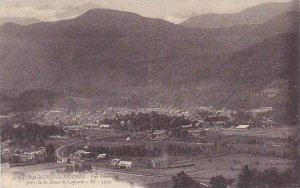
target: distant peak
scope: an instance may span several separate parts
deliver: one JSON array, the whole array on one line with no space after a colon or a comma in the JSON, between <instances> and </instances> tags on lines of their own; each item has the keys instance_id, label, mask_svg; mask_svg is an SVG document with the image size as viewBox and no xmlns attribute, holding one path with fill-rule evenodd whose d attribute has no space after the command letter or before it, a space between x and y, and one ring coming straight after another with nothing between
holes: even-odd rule
<instances>
[{"instance_id":1,"label":"distant peak","mask_svg":"<svg viewBox=\"0 0 300 188\"><path fill-rule=\"evenodd\" d=\"M107 20L116 19L135 18L142 17L137 14L134 13L121 11L108 9L103 9L95 8L97 9L92 9L84 13L75 19L82 19L91 21L96 20L102 19Z\"/></svg>"},{"instance_id":2,"label":"distant peak","mask_svg":"<svg viewBox=\"0 0 300 188\"><path fill-rule=\"evenodd\" d=\"M114 14L126 14L137 15L137 14L129 12L122 11L109 9L96 8L94 9L89 10L83 14L81 15L83 16L94 15L109 14L113 15Z\"/></svg>"}]
</instances>

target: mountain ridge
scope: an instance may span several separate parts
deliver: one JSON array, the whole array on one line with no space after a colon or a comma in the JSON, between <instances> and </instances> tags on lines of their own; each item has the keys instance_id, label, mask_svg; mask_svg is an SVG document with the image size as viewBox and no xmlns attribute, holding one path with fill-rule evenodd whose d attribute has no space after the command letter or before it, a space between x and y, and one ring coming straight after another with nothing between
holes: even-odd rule
<instances>
[{"instance_id":1,"label":"mountain ridge","mask_svg":"<svg viewBox=\"0 0 300 188\"><path fill-rule=\"evenodd\" d=\"M233 26L238 25L261 24L274 17L285 12L290 11L300 11L299 6L299 0L294 0L289 2L274 2L261 4L253 7L248 8L237 13L219 14L212 13L196 16L189 18L181 23L180 25L191 28L224 28Z\"/></svg>"},{"instance_id":2,"label":"mountain ridge","mask_svg":"<svg viewBox=\"0 0 300 188\"><path fill-rule=\"evenodd\" d=\"M275 74L286 60L290 62L286 48L289 44L293 45L299 39L289 37L285 39L284 35L293 35L297 32L294 27L284 30L286 21L294 17L293 12L282 16L282 21L272 27L272 21L262 24L247 26L237 26L227 29L190 29L161 20L146 18L135 14L117 11L96 9L87 12L79 17L64 21L40 23L24 26L13 24L6 24L0 28L0 83L1 89L23 90L40 89L47 89L53 92L61 93L66 96L85 96L99 98L107 105L136 104L146 105L150 101L158 101L166 105L173 105L182 101L182 105L207 105L211 103L215 105L234 105L228 98L239 100L244 97L240 106L256 106L251 103L251 97L255 96L269 84L275 80L284 80L288 82L291 78ZM242 78L244 82L236 82L237 78ZM265 42L265 38L269 39L276 42ZM274 69L266 69L273 63ZM261 82L252 78L260 77ZM277 54L272 53L272 49L276 49ZM127 102L119 102L126 98ZM245 69L239 68L239 63ZM274 59L274 55L281 58ZM247 79L254 82L245 82Z\"/></svg>"}]
</instances>

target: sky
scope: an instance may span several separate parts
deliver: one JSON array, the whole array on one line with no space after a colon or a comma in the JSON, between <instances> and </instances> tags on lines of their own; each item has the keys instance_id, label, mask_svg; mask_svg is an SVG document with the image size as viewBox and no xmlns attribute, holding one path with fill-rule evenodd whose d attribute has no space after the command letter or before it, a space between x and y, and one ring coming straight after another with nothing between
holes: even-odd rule
<instances>
[{"instance_id":1,"label":"sky","mask_svg":"<svg viewBox=\"0 0 300 188\"><path fill-rule=\"evenodd\" d=\"M0 17L33 17L45 21L52 21L72 18L77 16L92 8L99 8L112 9L133 12L146 17L157 18L163 19L174 23L178 23L192 16L210 13L229 13L238 12L248 7L254 6L258 4L269 2L286 2L291 0L0 0Z\"/></svg>"}]
</instances>

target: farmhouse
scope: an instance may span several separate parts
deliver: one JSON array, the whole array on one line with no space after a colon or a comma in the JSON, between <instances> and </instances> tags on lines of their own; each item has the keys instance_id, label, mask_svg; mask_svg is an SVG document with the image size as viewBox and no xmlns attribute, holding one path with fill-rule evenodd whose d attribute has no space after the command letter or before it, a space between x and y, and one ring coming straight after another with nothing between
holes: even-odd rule
<instances>
[{"instance_id":1,"label":"farmhouse","mask_svg":"<svg viewBox=\"0 0 300 188\"><path fill-rule=\"evenodd\" d=\"M111 166L118 166L118 165L120 161L120 159L114 158L116 159L112 159L111 164Z\"/></svg>"}]
</instances>

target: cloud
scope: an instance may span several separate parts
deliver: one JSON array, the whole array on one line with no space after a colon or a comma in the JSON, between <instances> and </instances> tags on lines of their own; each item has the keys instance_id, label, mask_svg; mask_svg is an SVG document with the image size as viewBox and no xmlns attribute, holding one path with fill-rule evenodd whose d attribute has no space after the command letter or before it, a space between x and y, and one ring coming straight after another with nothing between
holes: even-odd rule
<instances>
[{"instance_id":1,"label":"cloud","mask_svg":"<svg viewBox=\"0 0 300 188\"><path fill-rule=\"evenodd\" d=\"M267 2L286 2L290 0L183 0L162 0L158 1L150 0L63 0L65 1L57 0L2 0L0 8L0 17L22 17L26 16L35 17L42 20L51 20L60 19L78 16L84 12L81 11L87 11L84 5L94 5L91 8L98 6L104 8L134 12L146 17L159 18L176 23L180 22L185 19L191 16L214 12L215 13L224 13L237 12L248 7Z\"/></svg>"},{"instance_id":2,"label":"cloud","mask_svg":"<svg viewBox=\"0 0 300 188\"><path fill-rule=\"evenodd\" d=\"M60 20L63 19L67 19L75 17L84 13L88 11L89 10L97 8L102 8L98 5L93 3L89 3L79 6L69 6L65 7L60 10L56 12L56 18Z\"/></svg>"},{"instance_id":3,"label":"cloud","mask_svg":"<svg viewBox=\"0 0 300 188\"><path fill-rule=\"evenodd\" d=\"M0 7L0 17L33 17L42 20L48 20L52 19L56 12L56 10L52 9L43 10L25 6L26 7Z\"/></svg>"}]
</instances>

